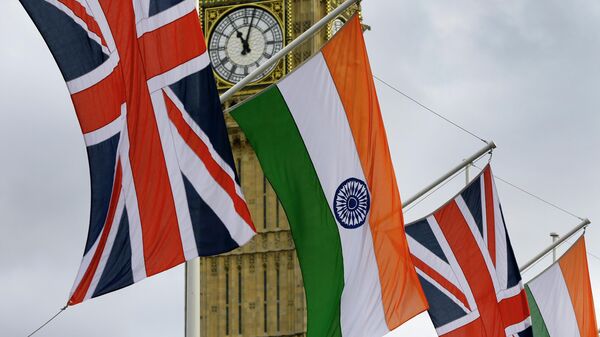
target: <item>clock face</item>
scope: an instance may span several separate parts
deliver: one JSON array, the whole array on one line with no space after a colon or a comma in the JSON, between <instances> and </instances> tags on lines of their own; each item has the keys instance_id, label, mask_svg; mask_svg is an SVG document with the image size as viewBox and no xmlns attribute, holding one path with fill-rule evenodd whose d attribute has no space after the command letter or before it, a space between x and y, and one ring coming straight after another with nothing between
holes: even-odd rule
<instances>
[{"instance_id":1,"label":"clock face","mask_svg":"<svg viewBox=\"0 0 600 337\"><path fill-rule=\"evenodd\" d=\"M209 40L209 54L211 62L219 76L230 83L236 83L245 77L283 48L283 33L280 25L273 15L261 8L252 6L236 8L221 18L211 33ZM273 65L254 80L262 79L272 71L275 66Z\"/></svg>"}]
</instances>

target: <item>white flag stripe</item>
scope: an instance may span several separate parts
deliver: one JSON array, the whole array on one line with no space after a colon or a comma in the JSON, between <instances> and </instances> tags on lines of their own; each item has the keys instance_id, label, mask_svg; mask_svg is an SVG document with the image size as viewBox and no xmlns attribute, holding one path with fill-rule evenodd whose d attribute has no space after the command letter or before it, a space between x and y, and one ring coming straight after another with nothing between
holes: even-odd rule
<instances>
[{"instance_id":1,"label":"white flag stripe","mask_svg":"<svg viewBox=\"0 0 600 337\"><path fill-rule=\"evenodd\" d=\"M115 51L111 54L110 54L108 59L99 66L93 70L79 77L67 82L66 84L71 95L75 94L90 88L103 80L113 73L114 70L120 62L118 53Z\"/></svg>"},{"instance_id":2,"label":"white flag stripe","mask_svg":"<svg viewBox=\"0 0 600 337\"><path fill-rule=\"evenodd\" d=\"M513 335L517 335L518 337L518 333L521 332L532 325L532 322L531 317L527 317L526 319L521 322L514 324L510 326L505 329L505 332L507 336Z\"/></svg>"},{"instance_id":3,"label":"white flag stripe","mask_svg":"<svg viewBox=\"0 0 600 337\"><path fill-rule=\"evenodd\" d=\"M111 122L103 127L94 131L84 134L84 139L87 147L101 143L112 137L120 132L124 129L123 115L121 114Z\"/></svg>"},{"instance_id":4,"label":"white flag stripe","mask_svg":"<svg viewBox=\"0 0 600 337\"><path fill-rule=\"evenodd\" d=\"M248 242L255 234L251 228L237 212L233 211L234 207L233 201L231 197L212 177L203 163L177 132L173 132L173 137L181 164L181 168L183 173L193 186L199 195L218 217L228 230L231 236L236 243L241 246Z\"/></svg>"},{"instance_id":5,"label":"white flag stripe","mask_svg":"<svg viewBox=\"0 0 600 337\"><path fill-rule=\"evenodd\" d=\"M455 198L455 202L456 202L471 232L471 233L477 244L484 260L487 268L494 287L496 295L500 289L496 275L495 268L493 264L487 247L484 243L476 223L469 209L461 195L460 195Z\"/></svg>"},{"instance_id":6,"label":"white flag stripe","mask_svg":"<svg viewBox=\"0 0 600 337\"><path fill-rule=\"evenodd\" d=\"M232 181L235 181L235 174L232 168L223 160L219 154L215 149L209 138L200 127L193 119L190 115L185 109L183 104L175 94L169 87L165 87L164 90L167 95L172 101L175 105L182 113L183 118L188 125L194 132L199 139L206 145L212 157L217 163L229 176ZM244 199L244 195L240 187L236 182L235 187L237 193L240 198Z\"/></svg>"},{"instance_id":7,"label":"white flag stripe","mask_svg":"<svg viewBox=\"0 0 600 337\"><path fill-rule=\"evenodd\" d=\"M106 227L107 226L103 226L102 230L96 239L94 243L88 252L84 255L74 283L70 292L70 298L78 287L83 277L89 266L97 248L99 244L100 239Z\"/></svg>"},{"instance_id":8,"label":"white flag stripe","mask_svg":"<svg viewBox=\"0 0 600 337\"><path fill-rule=\"evenodd\" d=\"M131 263L134 282L138 282L147 276L145 265L144 249L143 242L143 235L135 185L131 165L129 158L129 137L128 132L123 132L120 139L120 150L119 155L121 160L123 179L122 177L123 192L125 195L125 200L129 223L129 230L131 250ZM124 111L123 116L125 122L124 130L127 130L126 114Z\"/></svg>"},{"instance_id":9,"label":"white flag stripe","mask_svg":"<svg viewBox=\"0 0 600 337\"><path fill-rule=\"evenodd\" d=\"M278 85L304 141L329 205L332 209L336 190L347 178L356 178L365 181L364 175L354 141L343 106L322 54L317 54L300 69L291 74ZM386 322L384 313L378 267L373 247L372 238L367 214L366 223L357 229L346 229L337 224L341 241L344 269L344 288L341 301L341 328L343 337L363 337L370 334L383 335L389 331ZM345 158L344 162L332 158ZM355 303L362 303L357 307Z\"/></svg>"},{"instance_id":10,"label":"white flag stripe","mask_svg":"<svg viewBox=\"0 0 600 337\"><path fill-rule=\"evenodd\" d=\"M87 7L92 12L90 13L94 18L99 27L102 34L110 52L111 53L116 53L118 54L112 33L107 21L104 13L99 3L99 0L82 0L87 3ZM134 0L134 4L138 1Z\"/></svg>"},{"instance_id":11,"label":"white flag stripe","mask_svg":"<svg viewBox=\"0 0 600 337\"><path fill-rule=\"evenodd\" d=\"M136 26L137 34L138 38L144 34L151 31L155 30L176 20L188 14L192 11L196 12L196 9L194 1L182 1L182 2L163 11L157 14L150 17L146 17L138 21Z\"/></svg>"},{"instance_id":12,"label":"white flag stripe","mask_svg":"<svg viewBox=\"0 0 600 337\"><path fill-rule=\"evenodd\" d=\"M477 309L464 316L445 325L441 326L436 329L437 334L440 336L462 327L474 321L480 317L480 313Z\"/></svg>"},{"instance_id":13,"label":"white flag stripe","mask_svg":"<svg viewBox=\"0 0 600 337\"><path fill-rule=\"evenodd\" d=\"M459 288L462 290L466 297L470 308L474 310L478 307L469 284L467 281L461 266L459 264L454 254L441 229L439 224L433 215L430 216L426 218L428 222L436 239L445 255L448 260L451 267L455 272L458 281L461 286Z\"/></svg>"},{"instance_id":14,"label":"white flag stripe","mask_svg":"<svg viewBox=\"0 0 600 337\"><path fill-rule=\"evenodd\" d=\"M57 0L44 0L66 14L76 23L83 29L85 30L89 38L98 43L102 50L106 55L110 55L110 52L108 48L102 44L101 38L95 33L89 30L89 28L85 22L80 18L68 7L59 1Z\"/></svg>"},{"instance_id":15,"label":"white flag stripe","mask_svg":"<svg viewBox=\"0 0 600 337\"><path fill-rule=\"evenodd\" d=\"M461 290L461 286L450 265L426 248L413 238L411 236L407 236L411 254L419 259L424 262L426 261L427 266L434 270L436 272L457 288Z\"/></svg>"},{"instance_id":16,"label":"white flag stripe","mask_svg":"<svg viewBox=\"0 0 600 337\"><path fill-rule=\"evenodd\" d=\"M420 269L417 267L415 267L417 274L424 278L427 281L436 287L436 288L447 296L458 306L466 313L469 313L470 311L463 303L444 287L424 272Z\"/></svg>"},{"instance_id":17,"label":"white flag stripe","mask_svg":"<svg viewBox=\"0 0 600 337\"><path fill-rule=\"evenodd\" d=\"M580 333L575 313L572 305L564 305L564 298L571 298L559 264L557 263L552 266L528 284L530 290L537 303L539 309L548 330L550 336L565 337L580 337Z\"/></svg>"},{"instance_id":18,"label":"white flag stripe","mask_svg":"<svg viewBox=\"0 0 600 337\"><path fill-rule=\"evenodd\" d=\"M84 300L87 300L91 298L95 292L101 277L105 269L109 257L113 248L115 239L117 235L122 217L124 208L124 197L122 191L119 196L109 232L97 266L90 284L85 295Z\"/></svg>"},{"instance_id":19,"label":"white flag stripe","mask_svg":"<svg viewBox=\"0 0 600 337\"><path fill-rule=\"evenodd\" d=\"M186 192L181 171L180 162L178 158L173 138L173 134L178 132L171 127L171 122L169 118L164 97L162 91L158 91L151 94L151 98L155 117L161 142L164 157L164 161L167 171L178 223L180 237L184 253L185 259L189 260L198 256L198 252L193 229Z\"/></svg>"},{"instance_id":20,"label":"white flag stripe","mask_svg":"<svg viewBox=\"0 0 600 337\"><path fill-rule=\"evenodd\" d=\"M493 198L493 206L495 226L496 232L495 230L496 268L496 274L498 277L498 281L502 289L507 288L508 286L508 258L507 245L508 243L506 239L507 235L504 222L502 218L498 196L493 179L492 180L492 186L491 186Z\"/></svg>"},{"instance_id":21,"label":"white flag stripe","mask_svg":"<svg viewBox=\"0 0 600 337\"><path fill-rule=\"evenodd\" d=\"M199 56L177 66L162 74L155 76L147 81L150 93L153 93L166 87L192 74L202 70L210 65L210 62L207 51Z\"/></svg>"}]
</instances>

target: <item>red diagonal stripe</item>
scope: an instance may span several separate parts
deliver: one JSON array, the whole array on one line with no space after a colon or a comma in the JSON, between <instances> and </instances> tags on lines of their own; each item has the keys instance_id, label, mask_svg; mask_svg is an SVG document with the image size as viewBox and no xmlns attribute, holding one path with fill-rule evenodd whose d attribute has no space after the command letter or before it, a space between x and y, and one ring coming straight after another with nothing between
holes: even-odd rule
<instances>
[{"instance_id":1,"label":"red diagonal stripe","mask_svg":"<svg viewBox=\"0 0 600 337\"><path fill-rule=\"evenodd\" d=\"M111 199L102 234L96 250L90 263L80 282L68 303L70 305L74 305L83 301L87 293L98 266L101 257L105 247L114 219L116 211L116 208L121 191L122 172L120 159L117 164Z\"/></svg>"},{"instance_id":2,"label":"red diagonal stripe","mask_svg":"<svg viewBox=\"0 0 600 337\"><path fill-rule=\"evenodd\" d=\"M495 337L505 337L504 326L492 279L480 249L467 223L455 201L453 201L434 214L434 215L457 260L470 287L477 305L485 332L484 334L477 334L478 336Z\"/></svg>"},{"instance_id":3,"label":"red diagonal stripe","mask_svg":"<svg viewBox=\"0 0 600 337\"><path fill-rule=\"evenodd\" d=\"M199 25L198 15L193 9L190 13L156 30L146 33L139 38L140 45L148 79L163 73L192 59L206 52L206 48L202 34Z\"/></svg>"},{"instance_id":4,"label":"red diagonal stripe","mask_svg":"<svg viewBox=\"0 0 600 337\"><path fill-rule=\"evenodd\" d=\"M471 310L467 300L463 292L453 284L429 266L424 262L415 256L411 254L411 257L415 266L434 280L448 291L458 299L467 309Z\"/></svg>"},{"instance_id":5,"label":"red diagonal stripe","mask_svg":"<svg viewBox=\"0 0 600 337\"><path fill-rule=\"evenodd\" d=\"M95 19L87 13L85 8L78 2L74 0L57 0L61 3L73 11L73 13L83 21L84 21L87 26L87 29L97 35L101 39L102 45L107 46L107 45L100 28L97 23Z\"/></svg>"},{"instance_id":6,"label":"red diagonal stripe","mask_svg":"<svg viewBox=\"0 0 600 337\"><path fill-rule=\"evenodd\" d=\"M207 146L193 131L183 118L182 113L167 96L163 93L167 108L168 113L171 120L184 140L201 160L213 178L230 197L232 200L236 211L245 222L256 232L256 230L251 219L249 211L245 202L237 193L236 189L235 182L231 177L213 158Z\"/></svg>"},{"instance_id":7,"label":"red diagonal stripe","mask_svg":"<svg viewBox=\"0 0 600 337\"><path fill-rule=\"evenodd\" d=\"M488 165L484 172L485 197L486 205L484 205L486 209L487 234L488 244L488 249L492 262L495 266L497 265L496 260L495 220L494 216L494 195L492 185L491 169Z\"/></svg>"},{"instance_id":8,"label":"red diagonal stripe","mask_svg":"<svg viewBox=\"0 0 600 337\"><path fill-rule=\"evenodd\" d=\"M142 230L146 274L150 276L170 268L185 261L174 201L157 124L147 85L147 79L137 37L136 24L132 1L100 0L100 4L111 29L120 58L127 104L127 127L130 143L129 155L135 187ZM170 53L178 53L178 50L169 50ZM176 34L187 35L181 31Z\"/></svg>"}]
</instances>

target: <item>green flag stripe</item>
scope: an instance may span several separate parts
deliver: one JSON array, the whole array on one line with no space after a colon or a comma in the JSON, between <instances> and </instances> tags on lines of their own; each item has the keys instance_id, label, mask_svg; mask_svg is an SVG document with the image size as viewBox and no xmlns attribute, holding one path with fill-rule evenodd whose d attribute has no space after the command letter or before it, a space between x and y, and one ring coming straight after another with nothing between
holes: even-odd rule
<instances>
[{"instance_id":1,"label":"green flag stripe","mask_svg":"<svg viewBox=\"0 0 600 337\"><path fill-rule=\"evenodd\" d=\"M530 311L532 320L533 333L534 337L550 337L550 335L547 328L536 301L527 284L525 287Z\"/></svg>"},{"instance_id":2,"label":"green flag stripe","mask_svg":"<svg viewBox=\"0 0 600 337\"><path fill-rule=\"evenodd\" d=\"M276 192L288 218L299 259L306 293L307 307L307 337L333 337L342 336L340 321L340 304L344 281L343 260L341 244L337 225L328 205L317 175L299 131L279 90L273 86L233 111L232 115L240 126L256 153L266 176Z\"/></svg>"}]
</instances>

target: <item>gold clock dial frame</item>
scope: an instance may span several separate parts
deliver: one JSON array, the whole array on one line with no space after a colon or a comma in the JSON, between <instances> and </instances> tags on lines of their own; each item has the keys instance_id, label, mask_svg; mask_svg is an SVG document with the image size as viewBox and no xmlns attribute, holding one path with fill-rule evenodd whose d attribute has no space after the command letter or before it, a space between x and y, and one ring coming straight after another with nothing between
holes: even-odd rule
<instances>
[{"instance_id":1,"label":"gold clock dial frame","mask_svg":"<svg viewBox=\"0 0 600 337\"><path fill-rule=\"evenodd\" d=\"M206 38L209 41L217 25L224 17L232 12L242 8L251 7L257 7L266 11L274 17L280 26L283 33L283 42L284 46L289 42L290 36L287 27L285 1L281 0L264 1L243 3L232 5L217 5L209 7L204 7L201 13L201 17ZM258 92L263 88L271 84L276 82L285 75L288 60L284 58L275 66L271 72L261 79L249 85L250 90L244 90L248 93ZM229 88L234 84L228 81L215 72L215 77L218 90L225 90Z\"/></svg>"}]
</instances>

